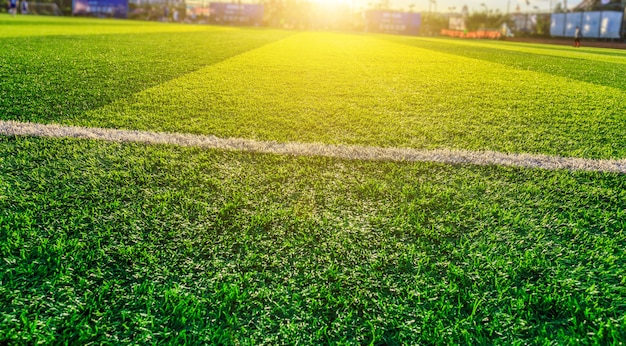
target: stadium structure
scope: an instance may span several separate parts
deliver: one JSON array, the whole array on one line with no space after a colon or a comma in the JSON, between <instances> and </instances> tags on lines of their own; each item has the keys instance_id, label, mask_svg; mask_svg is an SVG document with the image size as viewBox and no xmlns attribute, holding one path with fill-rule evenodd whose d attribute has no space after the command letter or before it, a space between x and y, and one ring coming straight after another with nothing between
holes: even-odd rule
<instances>
[{"instance_id":1,"label":"stadium structure","mask_svg":"<svg viewBox=\"0 0 626 346\"><path fill-rule=\"evenodd\" d=\"M571 8L558 2L552 13L521 11L501 15L501 23L496 26L469 30L465 24L467 14L439 13L418 13L380 8L342 8L341 12L334 13L335 18L321 22L302 15L315 12L303 6L311 3L306 1L283 2L278 0L259 1L241 0L236 2L201 0L71 0L71 11L72 15L167 21L182 21L223 25L262 26L283 27L289 29L300 29L359 30L408 35L425 35L435 33L458 37L477 38L498 38L513 35L564 38L573 37L577 27L581 28L583 37L588 40L611 41L626 41L626 0L585 0ZM60 15L70 13L68 0L58 0L58 5L54 2L38 2L20 1L26 5L19 10L23 14ZM328 18L328 13L315 13L316 18ZM441 19L444 24L433 23L433 18Z\"/></svg>"},{"instance_id":2,"label":"stadium structure","mask_svg":"<svg viewBox=\"0 0 626 346\"><path fill-rule=\"evenodd\" d=\"M558 13L552 13L550 19L550 36L555 37L573 37L577 27L581 29L583 37L588 39L609 40L621 40L626 38L626 27L624 24L624 16L626 5L626 0L585 0L575 7L570 11Z\"/></svg>"}]
</instances>

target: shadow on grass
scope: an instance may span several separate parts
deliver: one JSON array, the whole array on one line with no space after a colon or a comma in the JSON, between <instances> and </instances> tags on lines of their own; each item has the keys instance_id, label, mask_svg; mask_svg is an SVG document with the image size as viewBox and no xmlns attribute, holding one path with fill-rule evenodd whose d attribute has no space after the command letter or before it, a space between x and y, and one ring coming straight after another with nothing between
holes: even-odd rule
<instances>
[{"instance_id":1,"label":"shadow on grass","mask_svg":"<svg viewBox=\"0 0 626 346\"><path fill-rule=\"evenodd\" d=\"M96 109L117 100L208 66L287 37L290 33L266 30L262 31L233 29L221 30L212 31L136 34L51 36L35 36L0 39L0 44L3 48L0 54L0 119L7 120L49 122L78 117L86 111Z\"/></svg>"},{"instance_id":2,"label":"shadow on grass","mask_svg":"<svg viewBox=\"0 0 626 346\"><path fill-rule=\"evenodd\" d=\"M409 39L405 37L391 37L386 40L406 45L439 52L506 65L514 69L538 72L585 82L614 88L626 91L626 82L622 76L626 73L626 64L619 64L588 59L545 55L509 50L499 48L477 47L470 45L455 44L453 40L448 42L442 41L438 42L415 39ZM606 52L600 51L592 53L607 56L624 56L607 50ZM558 51L568 51L563 47L557 47L546 45L546 49Z\"/></svg>"}]
</instances>

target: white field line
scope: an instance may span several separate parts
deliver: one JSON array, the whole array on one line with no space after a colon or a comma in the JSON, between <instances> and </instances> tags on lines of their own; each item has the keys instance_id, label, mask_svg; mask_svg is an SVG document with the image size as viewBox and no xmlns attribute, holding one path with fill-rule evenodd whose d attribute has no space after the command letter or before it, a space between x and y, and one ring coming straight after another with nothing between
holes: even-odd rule
<instances>
[{"instance_id":1,"label":"white field line","mask_svg":"<svg viewBox=\"0 0 626 346\"><path fill-rule=\"evenodd\" d=\"M626 173L626 159L616 160L600 160L552 156L537 154L510 154L492 151L473 151L440 149L432 150L425 150L405 148L389 148L290 142L284 143L235 138L221 138L213 136L128 130L66 126L54 124L42 124L0 120L0 134L12 136L64 137L101 140L117 142L133 142L151 144L165 144L250 152L305 156L320 156L346 159L365 160L422 162L434 162L450 164L496 165L548 169L560 169Z\"/></svg>"}]
</instances>

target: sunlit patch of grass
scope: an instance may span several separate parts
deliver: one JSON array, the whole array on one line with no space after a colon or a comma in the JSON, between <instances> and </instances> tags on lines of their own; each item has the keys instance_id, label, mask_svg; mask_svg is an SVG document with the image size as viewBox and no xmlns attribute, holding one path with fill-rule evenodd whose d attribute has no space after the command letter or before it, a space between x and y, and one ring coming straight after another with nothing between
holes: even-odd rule
<instances>
[{"instance_id":1,"label":"sunlit patch of grass","mask_svg":"<svg viewBox=\"0 0 626 346\"><path fill-rule=\"evenodd\" d=\"M423 148L446 148L541 153L592 158L621 158L625 156L622 140L626 137L624 91L543 73L512 68L508 65L433 51L423 41L419 48L379 40L371 37L322 33L302 33L141 92L129 98L88 113L78 122L80 125L210 134L268 140L316 142ZM527 54L519 59L534 60L534 54ZM439 45L455 46L451 43L437 41Z\"/></svg>"},{"instance_id":2,"label":"sunlit patch of grass","mask_svg":"<svg viewBox=\"0 0 626 346\"><path fill-rule=\"evenodd\" d=\"M0 116L4 119L51 122L78 125L197 133L268 140L370 145L391 147L440 148L538 153L589 158L624 158L626 132L623 74L625 67L623 54L592 49L576 50L563 47L511 44L504 42L482 42L323 33L292 33L268 30L183 26L133 22L74 20L66 27L63 20L35 18L6 23L9 32L21 27L63 28L63 35L41 36L33 32L28 36L0 38L5 48L0 55L0 63L5 67L0 88ZM95 23L123 33L98 36L83 29Z\"/></svg>"}]
</instances>

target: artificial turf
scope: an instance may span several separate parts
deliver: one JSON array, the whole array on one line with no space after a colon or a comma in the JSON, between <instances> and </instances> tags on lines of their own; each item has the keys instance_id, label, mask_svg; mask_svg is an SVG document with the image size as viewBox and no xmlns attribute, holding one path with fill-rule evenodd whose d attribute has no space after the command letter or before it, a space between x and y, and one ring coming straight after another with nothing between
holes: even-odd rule
<instances>
[{"instance_id":1,"label":"artificial turf","mask_svg":"<svg viewBox=\"0 0 626 346\"><path fill-rule=\"evenodd\" d=\"M421 163L404 164L252 154L188 148L107 143L92 141L4 137L0 143L0 256L3 260L0 273L0 339L24 342L114 343L118 342L264 344L284 343L413 344L485 343L538 344L618 343L626 334L625 273L626 183L623 175Z\"/></svg>"},{"instance_id":2,"label":"artificial turf","mask_svg":"<svg viewBox=\"0 0 626 346\"><path fill-rule=\"evenodd\" d=\"M241 137L268 140L370 145L387 147L442 148L538 153L588 158L617 159L626 157L625 85L622 76L626 68L624 52L586 48L582 51L567 47L524 45L502 42L473 42L453 40L329 33L298 33L267 30L148 24L144 27L132 21L125 27L117 22L111 24L119 33L83 34L84 20L74 20L80 24L64 28L61 35L10 36L1 39L6 49L0 56L0 63L5 66L0 87L0 118L26 121L55 122L75 125L210 134L226 137Z\"/></svg>"},{"instance_id":3,"label":"artificial turf","mask_svg":"<svg viewBox=\"0 0 626 346\"><path fill-rule=\"evenodd\" d=\"M626 338L626 233L626 179L623 174L540 170L486 166L361 161L234 152L160 145L126 144L84 140L0 136L0 343L299 344L618 344ZM332 33L313 33L117 21L0 16L0 119L106 127L187 132L270 140L432 148L486 149L568 155L590 158L625 158L624 85L618 76L626 61L620 51L517 44Z\"/></svg>"}]
</instances>

